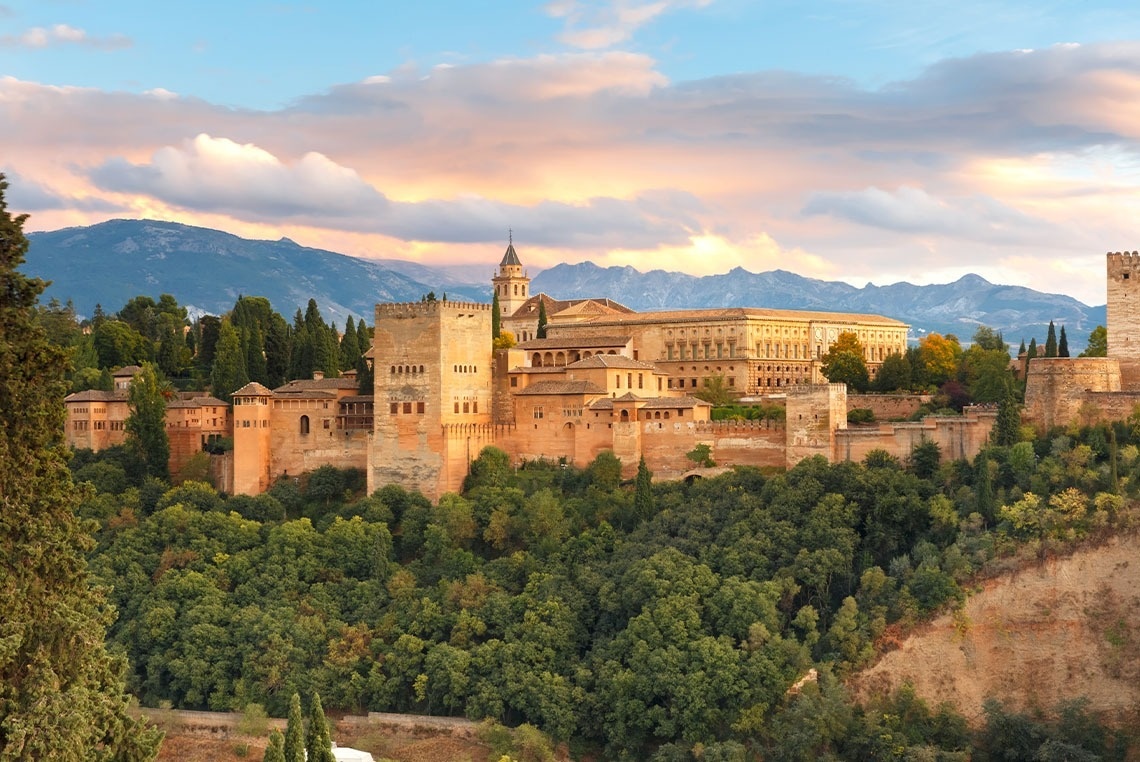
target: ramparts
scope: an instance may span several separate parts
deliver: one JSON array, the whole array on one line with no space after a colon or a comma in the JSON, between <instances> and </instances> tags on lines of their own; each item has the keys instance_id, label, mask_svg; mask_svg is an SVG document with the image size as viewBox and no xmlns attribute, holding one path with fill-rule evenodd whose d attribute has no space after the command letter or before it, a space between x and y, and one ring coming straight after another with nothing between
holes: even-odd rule
<instances>
[{"instance_id":1,"label":"ramparts","mask_svg":"<svg viewBox=\"0 0 1140 762\"><path fill-rule=\"evenodd\" d=\"M1029 362L1025 395L1025 416L1039 426L1045 429L1079 420L1082 406L1090 400L1089 393L1121 392L1121 372L1119 362L1114 358L1035 358Z\"/></svg>"}]
</instances>

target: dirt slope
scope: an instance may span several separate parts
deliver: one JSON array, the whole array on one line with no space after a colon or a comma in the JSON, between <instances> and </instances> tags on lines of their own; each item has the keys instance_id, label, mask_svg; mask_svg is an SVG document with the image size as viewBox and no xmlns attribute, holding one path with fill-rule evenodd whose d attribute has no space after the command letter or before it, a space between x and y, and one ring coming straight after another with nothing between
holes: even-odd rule
<instances>
[{"instance_id":1,"label":"dirt slope","mask_svg":"<svg viewBox=\"0 0 1140 762\"><path fill-rule=\"evenodd\" d=\"M992 696L1021 708L1051 709L1061 700L1086 696L1094 709L1115 714L1140 705L1140 538L1120 537L1099 548L1079 551L1070 557L1056 559L986 583L983 590L972 595L961 612L943 616L905 640L899 649L891 652L851 681L859 696L910 681L919 695L932 704L948 701L969 719L980 717L983 700Z\"/></svg>"}]
</instances>

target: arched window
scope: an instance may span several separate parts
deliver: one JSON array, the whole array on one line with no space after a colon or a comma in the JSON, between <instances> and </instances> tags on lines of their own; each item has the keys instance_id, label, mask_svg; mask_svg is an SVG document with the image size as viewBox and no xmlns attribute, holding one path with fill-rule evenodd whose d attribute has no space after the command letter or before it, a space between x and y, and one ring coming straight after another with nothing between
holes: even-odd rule
<instances>
[{"instance_id":1,"label":"arched window","mask_svg":"<svg viewBox=\"0 0 1140 762\"><path fill-rule=\"evenodd\" d=\"M300 418L300 434L305 435L309 434L310 430L310 423L308 415L302 415Z\"/></svg>"}]
</instances>

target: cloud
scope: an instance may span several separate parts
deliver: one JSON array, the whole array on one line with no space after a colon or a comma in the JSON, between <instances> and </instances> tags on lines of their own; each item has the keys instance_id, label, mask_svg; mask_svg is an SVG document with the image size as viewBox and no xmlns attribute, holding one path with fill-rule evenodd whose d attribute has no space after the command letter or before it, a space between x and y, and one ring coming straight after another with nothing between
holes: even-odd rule
<instances>
[{"instance_id":1,"label":"cloud","mask_svg":"<svg viewBox=\"0 0 1140 762\"><path fill-rule=\"evenodd\" d=\"M565 28L559 38L562 42L576 48L591 50L608 48L630 39L637 30L664 13L685 8L700 8L708 5L712 0L655 0L651 2L639 2L632 0L554 0L545 6L548 15L565 20Z\"/></svg>"},{"instance_id":2,"label":"cloud","mask_svg":"<svg viewBox=\"0 0 1140 762\"><path fill-rule=\"evenodd\" d=\"M89 176L100 189L122 194L143 194L179 208L201 212L226 213L261 221L294 221L308 225L379 233L400 239L436 242L498 242L509 226L528 233L530 242L571 247L627 243L644 245L685 240L690 230L700 225L694 215L701 205L687 193L648 192L632 200L598 197L580 204L546 201L528 206L501 202L473 195L413 202L392 201L351 170L320 154L310 152L291 164L254 145L201 134L181 145L161 148L145 163L133 163L117 156L92 169Z\"/></svg>"},{"instance_id":3,"label":"cloud","mask_svg":"<svg viewBox=\"0 0 1140 762\"><path fill-rule=\"evenodd\" d=\"M6 171L4 175L10 186L6 194L9 206L20 213L70 209L103 213L116 213L124 211L125 207L96 197L78 197L54 190L11 171Z\"/></svg>"},{"instance_id":4,"label":"cloud","mask_svg":"<svg viewBox=\"0 0 1140 762\"><path fill-rule=\"evenodd\" d=\"M811 195L803 211L805 215L828 215L860 224L901 233L964 237L996 243L1023 243L1047 239L1056 233L1049 222L1024 214L984 195L957 198L950 200L935 198L921 188L901 187L893 191L885 191L876 187L869 187L855 192L821 192Z\"/></svg>"},{"instance_id":5,"label":"cloud","mask_svg":"<svg viewBox=\"0 0 1140 762\"><path fill-rule=\"evenodd\" d=\"M0 35L0 46L9 47L44 48L66 45L75 45L105 50L114 50L129 47L133 44L130 38L124 35L116 34L103 37L90 36L86 31L66 24L58 24L48 27L31 27L20 35Z\"/></svg>"}]
</instances>

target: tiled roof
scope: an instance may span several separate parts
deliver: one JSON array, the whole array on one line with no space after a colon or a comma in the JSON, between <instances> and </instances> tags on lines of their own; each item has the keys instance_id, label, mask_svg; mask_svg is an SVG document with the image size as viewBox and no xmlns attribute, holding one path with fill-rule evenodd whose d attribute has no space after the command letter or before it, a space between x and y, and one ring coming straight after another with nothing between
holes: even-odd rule
<instances>
[{"instance_id":1,"label":"tiled roof","mask_svg":"<svg viewBox=\"0 0 1140 762\"><path fill-rule=\"evenodd\" d=\"M228 407L230 404L211 396L198 396L187 399L174 399L166 404L167 409L174 408L184 409L214 406L221 406Z\"/></svg>"},{"instance_id":2,"label":"tiled roof","mask_svg":"<svg viewBox=\"0 0 1140 762\"><path fill-rule=\"evenodd\" d=\"M589 319L581 323L572 323L549 326L560 331L572 331L574 325L615 325L692 322L716 320L732 320L751 318L845 324L858 323L878 325L886 327L906 327L904 322L878 315L867 314L756 308L718 308L712 309L678 310L635 313L619 316L613 315Z\"/></svg>"},{"instance_id":3,"label":"tiled roof","mask_svg":"<svg viewBox=\"0 0 1140 762\"><path fill-rule=\"evenodd\" d=\"M65 403L80 402L109 401L124 401L128 398L125 392L111 392L99 390L86 390L70 394L65 397Z\"/></svg>"},{"instance_id":4,"label":"tiled roof","mask_svg":"<svg viewBox=\"0 0 1140 762\"><path fill-rule=\"evenodd\" d=\"M137 365L127 365L113 372L111 376L115 378L126 377L133 377L142 372L143 369Z\"/></svg>"},{"instance_id":5,"label":"tiled roof","mask_svg":"<svg viewBox=\"0 0 1140 762\"><path fill-rule=\"evenodd\" d=\"M521 263L513 246L513 242L510 242L506 250L504 256L499 266L521 266Z\"/></svg>"},{"instance_id":6,"label":"tiled roof","mask_svg":"<svg viewBox=\"0 0 1140 762\"><path fill-rule=\"evenodd\" d=\"M592 382L586 381L541 381L530 385L515 394L520 395L565 395L588 394L605 394L605 391Z\"/></svg>"},{"instance_id":7,"label":"tiled roof","mask_svg":"<svg viewBox=\"0 0 1140 762\"><path fill-rule=\"evenodd\" d=\"M558 337L530 340L517 344L515 348L525 350L590 348L601 347L625 347L631 342L631 336L588 336L579 338L567 337L569 338Z\"/></svg>"},{"instance_id":8,"label":"tiled roof","mask_svg":"<svg viewBox=\"0 0 1140 762\"><path fill-rule=\"evenodd\" d=\"M693 408L703 406L710 406L710 403L691 396L684 396L682 397L661 397L648 399L643 406L644 408L661 409Z\"/></svg>"},{"instance_id":9,"label":"tiled roof","mask_svg":"<svg viewBox=\"0 0 1140 762\"><path fill-rule=\"evenodd\" d=\"M590 357L567 365L565 369L614 368L656 371L656 367L652 364L620 355L598 354Z\"/></svg>"},{"instance_id":10,"label":"tiled roof","mask_svg":"<svg viewBox=\"0 0 1140 762\"><path fill-rule=\"evenodd\" d=\"M359 385L358 381L354 379L338 378L323 378L321 379L300 379L291 381L272 390L277 393L292 393L322 390L351 389L357 389Z\"/></svg>"},{"instance_id":11,"label":"tiled roof","mask_svg":"<svg viewBox=\"0 0 1140 762\"><path fill-rule=\"evenodd\" d=\"M343 404L346 403L369 403L374 402L374 395L349 395L340 398L339 402Z\"/></svg>"},{"instance_id":12,"label":"tiled roof","mask_svg":"<svg viewBox=\"0 0 1140 762\"><path fill-rule=\"evenodd\" d=\"M509 318L537 318L539 311L539 301L545 303L548 320L572 307L576 311L586 311L600 315L635 314L633 310L607 298L603 299L583 299L557 300L543 293L529 297ZM591 304L588 308L583 305L587 303Z\"/></svg>"},{"instance_id":13,"label":"tiled roof","mask_svg":"<svg viewBox=\"0 0 1140 762\"><path fill-rule=\"evenodd\" d=\"M263 385L257 382L249 382L238 390L232 393L231 396L272 396L273 392Z\"/></svg>"}]
</instances>

